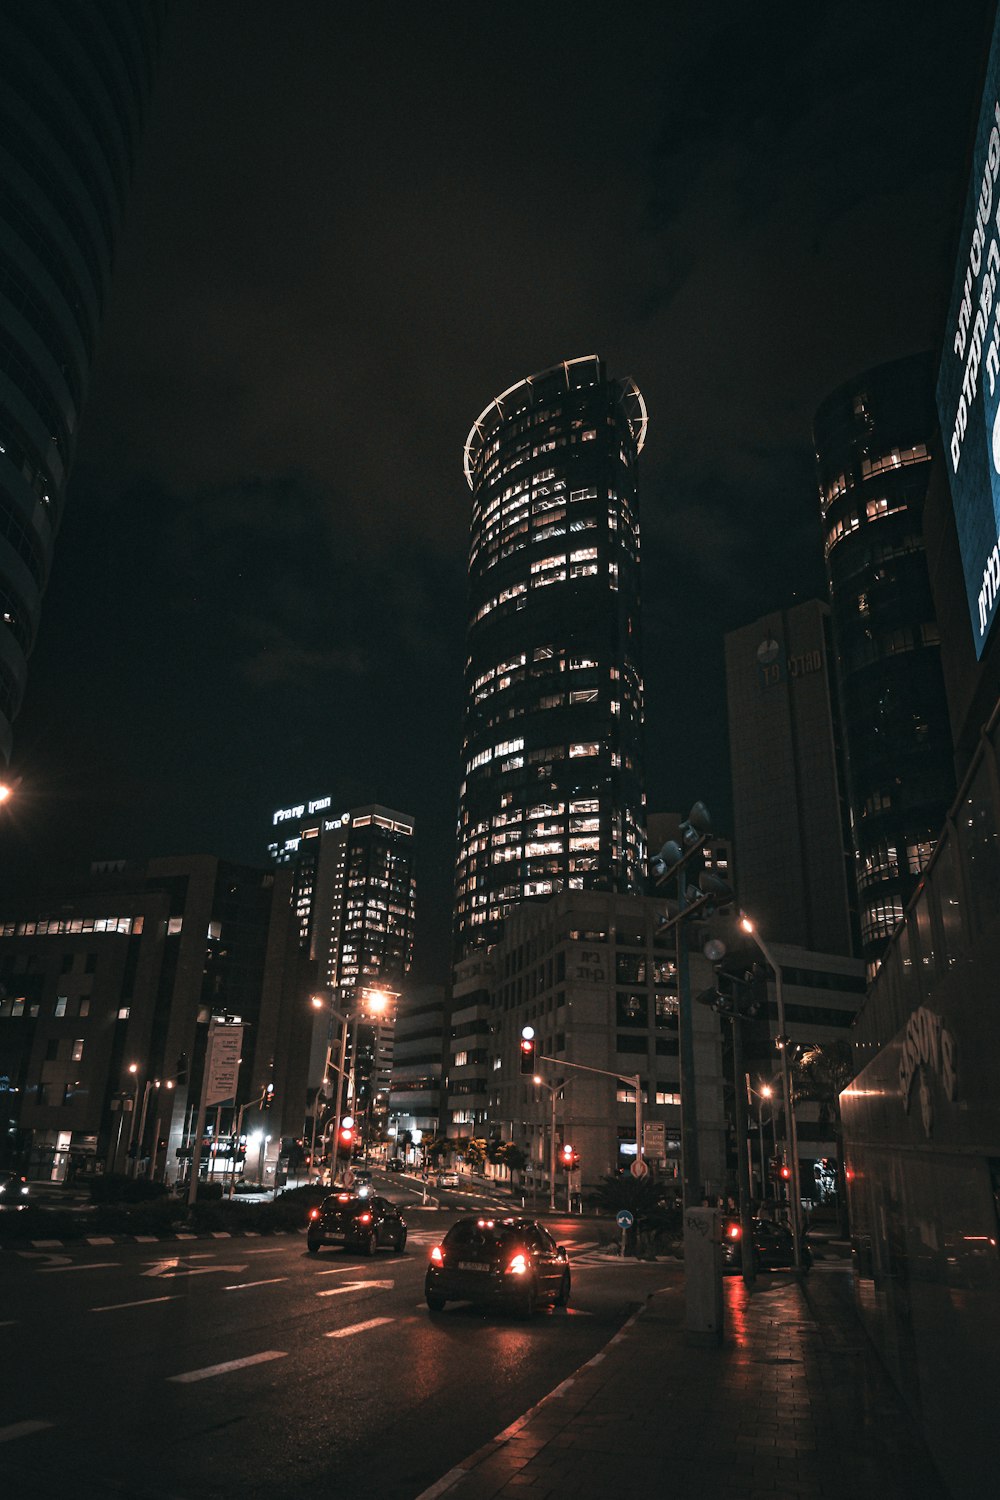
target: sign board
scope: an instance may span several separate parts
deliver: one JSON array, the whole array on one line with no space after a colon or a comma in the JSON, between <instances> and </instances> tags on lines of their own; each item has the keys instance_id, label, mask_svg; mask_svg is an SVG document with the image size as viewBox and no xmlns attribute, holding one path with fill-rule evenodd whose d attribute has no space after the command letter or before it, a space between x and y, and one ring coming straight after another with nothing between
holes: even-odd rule
<instances>
[{"instance_id":1,"label":"sign board","mask_svg":"<svg viewBox=\"0 0 1000 1500\"><path fill-rule=\"evenodd\" d=\"M637 1178L642 1178L646 1176L649 1171L648 1165L644 1159L638 1157L632 1163L629 1170L632 1175Z\"/></svg>"},{"instance_id":2,"label":"sign board","mask_svg":"<svg viewBox=\"0 0 1000 1500\"><path fill-rule=\"evenodd\" d=\"M982 655L1000 603L1000 210L1000 23L994 31L978 119L970 179L959 240L959 249L937 386L937 405L977 659Z\"/></svg>"},{"instance_id":3,"label":"sign board","mask_svg":"<svg viewBox=\"0 0 1000 1500\"><path fill-rule=\"evenodd\" d=\"M643 1125L643 1150L645 1156L655 1159L660 1159L666 1156L666 1126L664 1121L645 1121Z\"/></svg>"},{"instance_id":4,"label":"sign board","mask_svg":"<svg viewBox=\"0 0 1000 1500\"><path fill-rule=\"evenodd\" d=\"M210 1033L209 1054L206 1061L206 1086L204 1104L209 1107L235 1098L242 1047L243 1027L239 1025L213 1026Z\"/></svg>"},{"instance_id":5,"label":"sign board","mask_svg":"<svg viewBox=\"0 0 1000 1500\"><path fill-rule=\"evenodd\" d=\"M616 1222L619 1228L623 1229L627 1229L632 1227L634 1223L634 1216L630 1210L624 1208L619 1210L616 1216Z\"/></svg>"}]
</instances>

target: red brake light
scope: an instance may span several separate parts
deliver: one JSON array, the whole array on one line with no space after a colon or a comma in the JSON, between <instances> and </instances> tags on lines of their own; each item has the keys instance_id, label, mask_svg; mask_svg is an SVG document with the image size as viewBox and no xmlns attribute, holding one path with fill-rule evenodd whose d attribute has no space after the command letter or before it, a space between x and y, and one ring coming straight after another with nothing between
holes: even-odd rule
<instances>
[{"instance_id":1,"label":"red brake light","mask_svg":"<svg viewBox=\"0 0 1000 1500\"><path fill-rule=\"evenodd\" d=\"M344 1203L350 1201L351 1195L346 1193L338 1194L338 1202Z\"/></svg>"},{"instance_id":2,"label":"red brake light","mask_svg":"<svg viewBox=\"0 0 1000 1500\"><path fill-rule=\"evenodd\" d=\"M737 1240L741 1237L741 1226L734 1224L729 1227L728 1234L730 1239Z\"/></svg>"},{"instance_id":3,"label":"red brake light","mask_svg":"<svg viewBox=\"0 0 1000 1500\"><path fill-rule=\"evenodd\" d=\"M529 1269L529 1261L527 1255L523 1253L518 1253L512 1258L507 1267L508 1274L526 1274Z\"/></svg>"},{"instance_id":4,"label":"red brake light","mask_svg":"<svg viewBox=\"0 0 1000 1500\"><path fill-rule=\"evenodd\" d=\"M443 1256L441 1246L434 1246L430 1252L430 1260L435 1264L443 1264Z\"/></svg>"},{"instance_id":5,"label":"red brake light","mask_svg":"<svg viewBox=\"0 0 1000 1500\"><path fill-rule=\"evenodd\" d=\"M359 1215L359 1222L366 1224L371 1222L371 1214L367 1212Z\"/></svg>"},{"instance_id":6,"label":"red brake light","mask_svg":"<svg viewBox=\"0 0 1000 1500\"><path fill-rule=\"evenodd\" d=\"M309 1212L309 1218L314 1221L320 1217L320 1210L314 1206Z\"/></svg>"}]
</instances>

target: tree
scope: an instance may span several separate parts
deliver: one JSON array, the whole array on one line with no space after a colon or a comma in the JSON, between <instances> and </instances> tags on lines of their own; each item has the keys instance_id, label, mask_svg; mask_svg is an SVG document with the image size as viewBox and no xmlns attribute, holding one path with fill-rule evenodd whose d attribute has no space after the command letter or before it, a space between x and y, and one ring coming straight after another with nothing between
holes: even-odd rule
<instances>
[{"instance_id":1,"label":"tree","mask_svg":"<svg viewBox=\"0 0 1000 1500\"><path fill-rule=\"evenodd\" d=\"M852 1046L843 1040L811 1045L803 1049L792 1061L792 1082L796 1099L813 1102L819 1105L819 1125L821 1130L829 1132L837 1144L837 1190L839 1227L844 1235L848 1232L846 1185L844 1174L842 1126L840 1104L840 1095L856 1074Z\"/></svg>"},{"instance_id":2,"label":"tree","mask_svg":"<svg viewBox=\"0 0 1000 1500\"><path fill-rule=\"evenodd\" d=\"M463 1142L459 1155L472 1170L479 1171L483 1170L487 1157L487 1140L478 1138L470 1138Z\"/></svg>"}]
</instances>

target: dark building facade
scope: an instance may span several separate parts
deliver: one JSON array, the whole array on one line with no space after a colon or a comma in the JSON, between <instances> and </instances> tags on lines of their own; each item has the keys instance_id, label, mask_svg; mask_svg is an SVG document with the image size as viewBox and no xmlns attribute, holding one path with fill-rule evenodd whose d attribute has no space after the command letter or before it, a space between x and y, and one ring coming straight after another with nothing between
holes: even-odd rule
<instances>
[{"instance_id":1,"label":"dark building facade","mask_svg":"<svg viewBox=\"0 0 1000 1500\"><path fill-rule=\"evenodd\" d=\"M787 610L778 610L725 636L725 650L734 809L734 836L739 900L770 939L829 954L849 955L856 950L855 880L843 780L828 606L819 601L808 601Z\"/></svg>"},{"instance_id":2,"label":"dark building facade","mask_svg":"<svg viewBox=\"0 0 1000 1500\"><path fill-rule=\"evenodd\" d=\"M863 955L873 967L920 880L955 790L947 705L923 533L923 511L930 470L930 445L936 424L932 357L923 353L874 368L837 389L820 406L814 425L825 554L832 618Z\"/></svg>"},{"instance_id":3,"label":"dark building facade","mask_svg":"<svg viewBox=\"0 0 1000 1500\"><path fill-rule=\"evenodd\" d=\"M140 865L110 863L78 886L0 921L0 1089L7 1129L1 1146L37 1174L61 1177L74 1166L123 1171L131 1164L172 1181L183 1172L200 1097L209 1027L213 1019L236 1018L244 1028L237 1092L220 1121L228 1137L244 1105L243 1127L270 1136L254 1165L265 1176L274 1171L282 1134L300 1133L309 1038L308 987L295 938L287 874L239 866L208 856L155 859ZM272 1104L264 1116L253 1105L273 1084Z\"/></svg>"},{"instance_id":4,"label":"dark building facade","mask_svg":"<svg viewBox=\"0 0 1000 1500\"><path fill-rule=\"evenodd\" d=\"M642 891L645 862L637 463L647 429L644 404L634 381L611 379L599 357L572 359L521 381L490 402L473 425L465 447L465 472L472 494L469 564L469 608L455 897L455 957L496 941L504 919L519 903L571 890Z\"/></svg>"},{"instance_id":5,"label":"dark building facade","mask_svg":"<svg viewBox=\"0 0 1000 1500\"><path fill-rule=\"evenodd\" d=\"M13 723L25 690L27 662L37 630L100 321L110 282L112 262L150 84L165 4L157 0L111 0L93 7L66 0L6 0L0 12L0 760L11 757Z\"/></svg>"}]
</instances>

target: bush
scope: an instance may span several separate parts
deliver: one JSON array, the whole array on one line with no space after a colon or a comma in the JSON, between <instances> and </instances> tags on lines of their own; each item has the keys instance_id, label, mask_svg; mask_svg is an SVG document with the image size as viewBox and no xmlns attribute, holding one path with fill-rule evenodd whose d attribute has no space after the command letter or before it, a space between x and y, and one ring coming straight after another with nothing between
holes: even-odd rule
<instances>
[{"instance_id":1,"label":"bush","mask_svg":"<svg viewBox=\"0 0 1000 1500\"><path fill-rule=\"evenodd\" d=\"M122 1174L107 1174L92 1179L89 1187L91 1204L127 1203L142 1203L164 1198L170 1191L164 1183L145 1178L132 1178Z\"/></svg>"}]
</instances>

